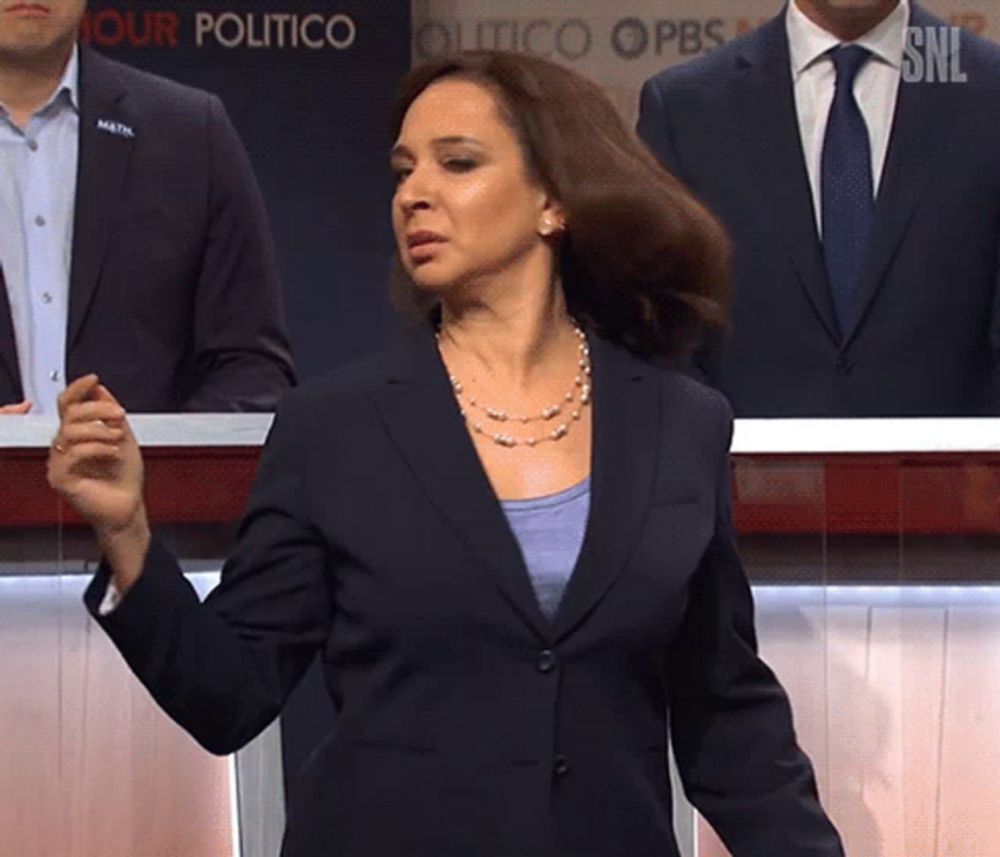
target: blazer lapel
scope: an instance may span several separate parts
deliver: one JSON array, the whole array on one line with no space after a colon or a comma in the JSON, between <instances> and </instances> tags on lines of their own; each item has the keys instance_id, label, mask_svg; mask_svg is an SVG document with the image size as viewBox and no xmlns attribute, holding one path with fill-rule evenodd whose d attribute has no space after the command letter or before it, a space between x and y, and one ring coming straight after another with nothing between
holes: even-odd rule
<instances>
[{"instance_id":1,"label":"blazer lapel","mask_svg":"<svg viewBox=\"0 0 1000 857\"><path fill-rule=\"evenodd\" d=\"M908 82L904 79L900 84L888 151L877 198L875 224L862 273L853 325L845 333L844 342L845 346L856 336L900 245L916 205L926 186L940 152L941 141L947 138L954 99L947 84L934 84L920 81ZM911 14L910 26L927 27L945 27L945 23L915 7Z\"/></svg>"},{"instance_id":2,"label":"blazer lapel","mask_svg":"<svg viewBox=\"0 0 1000 857\"><path fill-rule=\"evenodd\" d=\"M748 41L738 57L737 108L741 127L747 143L747 173L760 197L761 217L770 220L787 248L800 281L823 328L835 343L840 343L841 336L835 317L826 269L815 221L815 212L798 122L785 21L782 14L760 28Z\"/></svg>"},{"instance_id":3,"label":"blazer lapel","mask_svg":"<svg viewBox=\"0 0 1000 857\"><path fill-rule=\"evenodd\" d=\"M649 365L606 340L590 336L593 373L593 422L591 500L585 538L575 567L553 621L552 633L556 642L571 633L590 613L623 571L630 549L636 538L649 502L657 461L660 431L660 403L659 386Z\"/></svg>"},{"instance_id":4,"label":"blazer lapel","mask_svg":"<svg viewBox=\"0 0 1000 857\"><path fill-rule=\"evenodd\" d=\"M0 381L0 390L7 389L13 391L13 396L10 401L4 401L4 397L0 395L0 405L15 404L23 399L23 394L13 326L5 281L2 268L0 268L0 372L6 372L10 377L11 384L7 385Z\"/></svg>"},{"instance_id":5,"label":"blazer lapel","mask_svg":"<svg viewBox=\"0 0 1000 857\"><path fill-rule=\"evenodd\" d=\"M106 253L111 225L116 214L137 129L127 106L126 93L111 63L82 45L80 55L80 114L79 153L68 313L67 352L72 348L92 300Z\"/></svg>"},{"instance_id":6,"label":"blazer lapel","mask_svg":"<svg viewBox=\"0 0 1000 857\"><path fill-rule=\"evenodd\" d=\"M429 327L407 333L389 363L386 386L376 395L376 403L388 432L412 470L422 489L455 533L483 563L501 594L538 637L548 641L552 630L540 609L519 547L509 527L460 414L449 381Z\"/></svg>"},{"instance_id":7,"label":"blazer lapel","mask_svg":"<svg viewBox=\"0 0 1000 857\"><path fill-rule=\"evenodd\" d=\"M509 527L459 413L444 369L429 332L423 329L409 336L390 360L386 386L376 395L376 403L389 433L429 498L450 526L481 560L501 594L540 639L551 643L566 636L585 619L621 573L647 507L656 466L660 420L659 388L646 363L600 338L589 335L593 372L593 424L591 502L584 542L557 613L551 622L542 614L519 547Z\"/></svg>"}]
</instances>

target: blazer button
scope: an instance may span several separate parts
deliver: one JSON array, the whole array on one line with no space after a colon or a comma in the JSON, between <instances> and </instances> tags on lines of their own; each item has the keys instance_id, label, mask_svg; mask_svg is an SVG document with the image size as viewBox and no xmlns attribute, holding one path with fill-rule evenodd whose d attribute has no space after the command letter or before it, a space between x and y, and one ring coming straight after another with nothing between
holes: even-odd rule
<instances>
[{"instance_id":1,"label":"blazer button","mask_svg":"<svg viewBox=\"0 0 1000 857\"><path fill-rule=\"evenodd\" d=\"M536 667L540 673L547 673L553 670L556 665L557 659L555 653L549 649L545 649L539 653L536 662Z\"/></svg>"},{"instance_id":2,"label":"blazer button","mask_svg":"<svg viewBox=\"0 0 1000 857\"><path fill-rule=\"evenodd\" d=\"M570 768L568 759L565 756L559 755L554 758L553 771L556 776L564 776L569 772Z\"/></svg>"},{"instance_id":3,"label":"blazer button","mask_svg":"<svg viewBox=\"0 0 1000 857\"><path fill-rule=\"evenodd\" d=\"M851 374L853 370L853 363L844 356L838 358L835 368L836 374L839 376L847 376Z\"/></svg>"}]
</instances>

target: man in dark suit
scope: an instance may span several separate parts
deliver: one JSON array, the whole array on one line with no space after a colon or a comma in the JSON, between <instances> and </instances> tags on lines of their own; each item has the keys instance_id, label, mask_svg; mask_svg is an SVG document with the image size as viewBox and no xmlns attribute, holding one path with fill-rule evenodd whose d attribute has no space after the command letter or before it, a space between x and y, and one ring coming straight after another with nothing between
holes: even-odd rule
<instances>
[{"instance_id":1,"label":"man in dark suit","mask_svg":"<svg viewBox=\"0 0 1000 857\"><path fill-rule=\"evenodd\" d=\"M699 370L727 394L739 416L951 416L1000 414L997 371L1000 336L998 285L1000 228L1000 48L959 30L903 0L793 0L779 16L754 32L692 62L662 72L643 87L638 131L658 157L721 217L734 239L733 329L724 344L708 343L699 358Z\"/></svg>"},{"instance_id":2,"label":"man in dark suit","mask_svg":"<svg viewBox=\"0 0 1000 857\"><path fill-rule=\"evenodd\" d=\"M0 303L0 413L54 412L55 398L69 379L94 371L135 411L204 411L271 410L294 377L282 315L275 256L263 204L244 150L218 98L108 60L76 41L86 0L47 0L29 5L3 0L0 6Z\"/></svg>"}]
</instances>

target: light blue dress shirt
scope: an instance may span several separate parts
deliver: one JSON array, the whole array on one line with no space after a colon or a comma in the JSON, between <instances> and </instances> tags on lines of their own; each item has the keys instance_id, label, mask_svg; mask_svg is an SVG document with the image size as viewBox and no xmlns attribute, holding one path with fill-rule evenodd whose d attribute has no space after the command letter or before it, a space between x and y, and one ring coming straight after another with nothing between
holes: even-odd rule
<instances>
[{"instance_id":1,"label":"light blue dress shirt","mask_svg":"<svg viewBox=\"0 0 1000 857\"><path fill-rule=\"evenodd\" d=\"M57 397L64 387L69 287L79 140L78 51L75 47L61 80L49 101L31 116L24 130L14 125L5 106L0 102L0 264L3 268L25 398L34 403L32 413L55 414Z\"/></svg>"}]
</instances>

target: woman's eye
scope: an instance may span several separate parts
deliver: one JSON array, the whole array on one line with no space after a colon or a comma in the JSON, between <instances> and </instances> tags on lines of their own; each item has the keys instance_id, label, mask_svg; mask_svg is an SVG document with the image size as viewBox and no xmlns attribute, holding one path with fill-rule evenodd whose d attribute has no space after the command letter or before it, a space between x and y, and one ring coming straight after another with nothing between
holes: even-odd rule
<instances>
[{"instance_id":1,"label":"woman's eye","mask_svg":"<svg viewBox=\"0 0 1000 857\"><path fill-rule=\"evenodd\" d=\"M396 183L399 184L413 171L409 168L394 168L392 171L394 175Z\"/></svg>"},{"instance_id":2,"label":"woman's eye","mask_svg":"<svg viewBox=\"0 0 1000 857\"><path fill-rule=\"evenodd\" d=\"M471 170L477 166L476 161L469 158L451 158L444 161L444 165L446 169L452 172L466 172Z\"/></svg>"}]
</instances>

